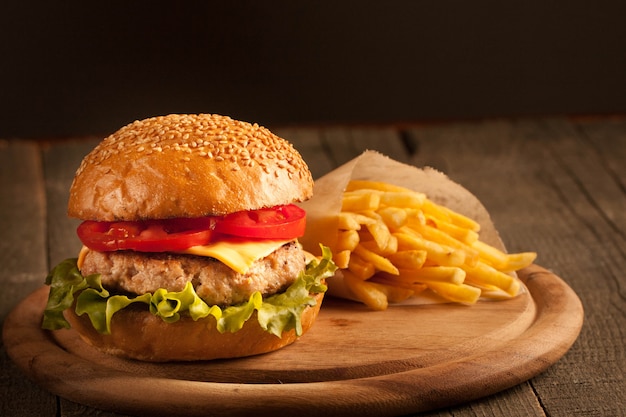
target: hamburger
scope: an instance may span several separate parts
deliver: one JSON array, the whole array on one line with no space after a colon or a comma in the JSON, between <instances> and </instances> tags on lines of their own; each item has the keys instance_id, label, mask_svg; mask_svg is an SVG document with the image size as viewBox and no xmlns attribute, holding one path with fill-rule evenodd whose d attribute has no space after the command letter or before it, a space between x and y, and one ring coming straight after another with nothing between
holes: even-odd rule
<instances>
[{"instance_id":1,"label":"hamburger","mask_svg":"<svg viewBox=\"0 0 626 417\"><path fill-rule=\"evenodd\" d=\"M296 204L312 197L313 181L307 165L290 143L260 126L218 115L164 115L134 122L105 138L82 160L70 188L68 216L82 220L76 232L83 245L77 257L60 262L45 278L50 290L42 325L46 329L74 328L84 341L106 353L146 361L206 360L249 356L273 351L290 344L309 329L317 317L326 288L325 281L335 270L329 250L322 246L322 256L315 257L303 250L297 239L305 233L306 213Z\"/></svg>"}]
</instances>

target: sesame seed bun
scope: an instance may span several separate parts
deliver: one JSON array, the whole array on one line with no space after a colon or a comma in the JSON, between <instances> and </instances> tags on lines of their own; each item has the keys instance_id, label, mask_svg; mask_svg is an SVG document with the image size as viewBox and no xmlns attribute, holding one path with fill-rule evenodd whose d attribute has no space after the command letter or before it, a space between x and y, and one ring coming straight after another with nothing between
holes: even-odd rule
<instances>
[{"instance_id":1,"label":"sesame seed bun","mask_svg":"<svg viewBox=\"0 0 626 417\"><path fill-rule=\"evenodd\" d=\"M310 171L298 152L287 142L263 127L223 116L206 114L192 115L178 115L174 114L133 122L107 137L85 158L78 169L71 187L68 208L69 216L85 220L111 221L120 220L137 220L218 215L245 210L251 210L303 201L311 197L313 182Z\"/></svg>"}]
</instances>

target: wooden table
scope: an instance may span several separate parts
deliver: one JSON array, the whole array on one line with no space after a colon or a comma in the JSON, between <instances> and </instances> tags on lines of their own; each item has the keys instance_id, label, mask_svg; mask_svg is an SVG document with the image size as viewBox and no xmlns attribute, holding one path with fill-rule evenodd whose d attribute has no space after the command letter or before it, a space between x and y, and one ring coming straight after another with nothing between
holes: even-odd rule
<instances>
[{"instance_id":1,"label":"wooden table","mask_svg":"<svg viewBox=\"0 0 626 417\"><path fill-rule=\"evenodd\" d=\"M358 155L365 149L375 149L401 162L438 168L478 196L490 212L505 243L511 251L536 250L539 255L537 263L558 275L577 293L585 309L585 319L580 335L567 354L545 371L526 382L494 395L462 405L422 414L432 416L626 416L626 385L624 375L626 367L626 171L626 118L581 119L551 118L526 120L494 120L479 122L382 127L346 126L273 128L275 132L291 141L302 154L316 178ZM79 161L97 143L96 137L78 140L52 141L0 140L0 264L4 268L0 278L0 321L4 319L21 300L40 286L50 266L74 254L80 247L73 230L77 222L65 217L68 188ZM2 344L1 353L0 416L36 416L115 415L56 397L30 381L9 358Z\"/></svg>"}]
</instances>

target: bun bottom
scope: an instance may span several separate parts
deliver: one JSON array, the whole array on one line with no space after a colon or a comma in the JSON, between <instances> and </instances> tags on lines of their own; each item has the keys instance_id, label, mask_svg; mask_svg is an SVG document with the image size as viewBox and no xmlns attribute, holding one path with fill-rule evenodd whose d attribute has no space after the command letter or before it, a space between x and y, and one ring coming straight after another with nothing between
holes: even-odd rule
<instances>
[{"instance_id":1,"label":"bun bottom","mask_svg":"<svg viewBox=\"0 0 626 417\"><path fill-rule=\"evenodd\" d=\"M126 358L154 362L207 360L232 358L250 356L275 351L294 342L297 338L294 330L283 332L281 339L265 331L259 326L255 312L239 331L232 333L220 333L216 328L216 320L211 316L195 321L186 316L173 323L168 323L144 310L127 308L117 312L113 317L111 323L111 334L100 334L92 326L88 315L77 316L72 308L65 311L66 318L78 333L83 341L105 353ZM303 334L312 326L318 315L325 294L315 294L316 305L305 309L301 318Z\"/></svg>"}]
</instances>

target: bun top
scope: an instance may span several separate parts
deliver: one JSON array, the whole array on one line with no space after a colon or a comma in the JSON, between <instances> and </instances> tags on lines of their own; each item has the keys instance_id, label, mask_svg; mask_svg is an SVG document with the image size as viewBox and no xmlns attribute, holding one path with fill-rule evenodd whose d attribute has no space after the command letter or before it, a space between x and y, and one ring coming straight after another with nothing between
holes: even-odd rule
<instances>
[{"instance_id":1,"label":"bun top","mask_svg":"<svg viewBox=\"0 0 626 417\"><path fill-rule=\"evenodd\" d=\"M290 143L258 125L234 120L226 116L200 114L196 115L168 115L133 122L107 137L84 158L76 173L70 192L68 215L79 219L104 221L153 219L221 215L244 210L251 210L303 201L311 197L313 185L312 177L307 165Z\"/></svg>"}]
</instances>

